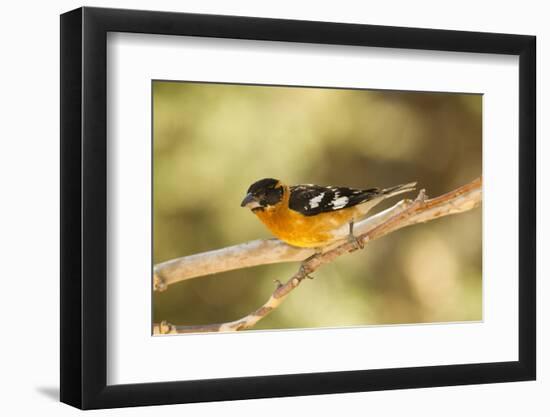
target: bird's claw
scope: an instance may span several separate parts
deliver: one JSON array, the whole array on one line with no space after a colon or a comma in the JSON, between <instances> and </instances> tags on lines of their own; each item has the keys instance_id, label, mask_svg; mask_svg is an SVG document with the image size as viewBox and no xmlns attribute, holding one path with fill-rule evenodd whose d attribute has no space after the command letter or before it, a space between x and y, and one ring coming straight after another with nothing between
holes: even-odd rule
<instances>
[{"instance_id":1,"label":"bird's claw","mask_svg":"<svg viewBox=\"0 0 550 417\"><path fill-rule=\"evenodd\" d=\"M362 240L356 237L355 235L351 234L349 235L348 236L348 242L353 244L354 246L355 247L351 250L353 251L364 248L364 244Z\"/></svg>"},{"instance_id":2,"label":"bird's claw","mask_svg":"<svg viewBox=\"0 0 550 417\"><path fill-rule=\"evenodd\" d=\"M306 278L310 279L314 279L315 278L311 275L310 274L309 268L301 264L299 273Z\"/></svg>"},{"instance_id":3,"label":"bird's claw","mask_svg":"<svg viewBox=\"0 0 550 417\"><path fill-rule=\"evenodd\" d=\"M364 244L362 240L356 237L353 232L354 228L354 221L349 222L349 228L348 241L354 245L354 248L350 251L352 252L359 249L363 249L364 248Z\"/></svg>"}]
</instances>

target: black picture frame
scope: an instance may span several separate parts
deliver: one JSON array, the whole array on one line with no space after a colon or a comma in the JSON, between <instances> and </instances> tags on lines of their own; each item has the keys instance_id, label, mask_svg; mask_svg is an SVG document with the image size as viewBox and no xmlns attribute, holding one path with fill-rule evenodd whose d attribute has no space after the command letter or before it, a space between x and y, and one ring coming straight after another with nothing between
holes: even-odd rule
<instances>
[{"instance_id":1,"label":"black picture frame","mask_svg":"<svg viewBox=\"0 0 550 417\"><path fill-rule=\"evenodd\" d=\"M532 380L536 377L536 143L535 137L536 77L536 40L533 36L380 26L227 16L95 8L84 7L61 15L61 366L61 401L79 408L86 409L290 396ZM120 32L328 44L517 55L519 59L519 319L519 361L334 372L117 385L107 386L107 316L106 312L107 286L106 258L107 232L107 180L106 41L108 32Z\"/></svg>"}]
</instances>

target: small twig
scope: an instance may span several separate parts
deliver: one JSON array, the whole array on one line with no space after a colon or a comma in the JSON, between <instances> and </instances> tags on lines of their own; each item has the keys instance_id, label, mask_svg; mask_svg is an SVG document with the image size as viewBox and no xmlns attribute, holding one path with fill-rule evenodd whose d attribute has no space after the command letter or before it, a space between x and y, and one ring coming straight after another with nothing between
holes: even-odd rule
<instances>
[{"instance_id":1,"label":"small twig","mask_svg":"<svg viewBox=\"0 0 550 417\"><path fill-rule=\"evenodd\" d=\"M386 211L382 221L372 222L368 230L362 229L362 233L356 238L363 244L381 237L404 227L472 209L481 204L482 182L481 177L451 192L430 200L426 200L425 190L421 190L418 196L414 202L404 200L394 207L399 206L399 210ZM246 316L234 321L225 323L193 326L180 326L162 322L153 326L153 334L175 334L205 332L222 332L243 330L250 328L280 305L293 290L307 277L322 265L331 262L338 257L357 249L357 242L347 242L328 249L324 252L310 257L302 263L298 271L286 283L282 284L277 280L277 287L268 300L259 308Z\"/></svg>"}]
</instances>

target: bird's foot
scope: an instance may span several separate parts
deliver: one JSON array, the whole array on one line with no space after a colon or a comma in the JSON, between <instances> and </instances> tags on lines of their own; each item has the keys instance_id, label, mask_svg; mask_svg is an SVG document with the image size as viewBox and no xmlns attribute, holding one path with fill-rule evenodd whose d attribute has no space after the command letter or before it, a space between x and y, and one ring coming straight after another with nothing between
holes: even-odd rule
<instances>
[{"instance_id":1,"label":"bird's foot","mask_svg":"<svg viewBox=\"0 0 550 417\"><path fill-rule=\"evenodd\" d=\"M349 227L348 242L354 244L354 248L350 251L355 251L359 249L363 249L364 248L364 244L362 240L355 236L353 232L354 222L350 222Z\"/></svg>"},{"instance_id":2,"label":"bird's foot","mask_svg":"<svg viewBox=\"0 0 550 417\"><path fill-rule=\"evenodd\" d=\"M364 247L364 244L362 240L358 238L354 235L348 235L348 242L353 244L354 246L352 250L350 251L354 251L365 248Z\"/></svg>"},{"instance_id":3,"label":"bird's foot","mask_svg":"<svg viewBox=\"0 0 550 417\"><path fill-rule=\"evenodd\" d=\"M304 263L308 260L306 259L302 265L301 265L299 270L299 274L305 278L311 279L315 279L314 278L311 274L311 271L309 267Z\"/></svg>"}]
</instances>

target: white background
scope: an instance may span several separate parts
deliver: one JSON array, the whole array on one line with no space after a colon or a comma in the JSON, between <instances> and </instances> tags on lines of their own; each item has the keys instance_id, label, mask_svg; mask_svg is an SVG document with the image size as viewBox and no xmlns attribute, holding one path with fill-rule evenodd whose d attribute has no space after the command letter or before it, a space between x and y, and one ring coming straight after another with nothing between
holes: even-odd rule
<instances>
[{"instance_id":1,"label":"white background","mask_svg":"<svg viewBox=\"0 0 550 417\"><path fill-rule=\"evenodd\" d=\"M508 272L517 270L517 206L506 201L517 201L518 163L518 58L513 56L394 50L371 48L311 45L235 40L212 40L129 34L111 34L108 39L108 170L110 178L108 196L109 246L108 255L108 384L116 384L329 371L508 361L517 361L517 276ZM159 338L150 336L151 190L151 172L143 167L151 167L150 79L172 79L350 87L483 93L483 148L484 152L483 229L483 322L416 326L385 326L307 331L249 332L237 334L193 335ZM208 358L208 368L200 361L181 360L182 356ZM295 353L285 355L284 361L267 360L290 350ZM172 365L168 367L157 366L159 356ZM509 228L508 239L501 239L501 231Z\"/></svg>"},{"instance_id":2,"label":"white background","mask_svg":"<svg viewBox=\"0 0 550 417\"><path fill-rule=\"evenodd\" d=\"M0 237L4 276L4 295L0 304L3 333L0 359L2 400L0 407L6 415L38 414L73 415L78 411L58 403L58 287L59 257L58 244L59 176L58 163L59 89L58 14L82 4L72 1L60 1L55 4L23 2L4 5L2 26L2 78L2 146L0 154L0 176L2 183L2 203L0 207ZM93 414L160 415L270 415L310 413L327 416L341 413L363 415L389 415L462 416L467 413L498 415L549 415L547 395L550 389L550 367L545 352L549 352L550 306L541 302L550 295L548 263L542 259L549 246L550 223L539 215L539 345L539 380L535 382L320 396L103 411ZM533 34L538 35L538 137L548 136L548 125L541 121L549 91L548 84L539 75L548 70L550 29L547 25L544 2L526 1L514 3L466 1L447 3L432 1L374 3L345 1L333 2L278 1L269 3L253 1L159 1L154 2L136 1L104 2L88 1L88 5L229 14L410 26ZM549 159L548 146L543 144L539 151L539 213L550 210L548 192L540 194L550 177L550 168L540 166L540 161Z\"/></svg>"}]
</instances>

